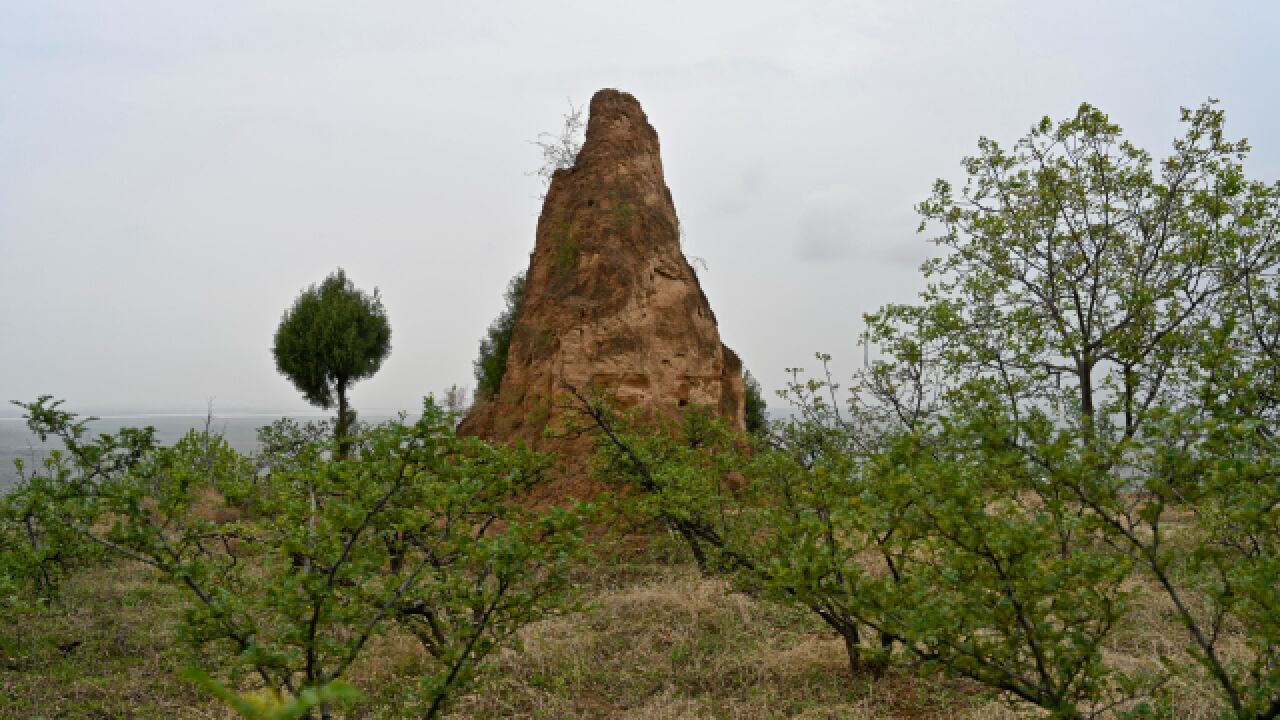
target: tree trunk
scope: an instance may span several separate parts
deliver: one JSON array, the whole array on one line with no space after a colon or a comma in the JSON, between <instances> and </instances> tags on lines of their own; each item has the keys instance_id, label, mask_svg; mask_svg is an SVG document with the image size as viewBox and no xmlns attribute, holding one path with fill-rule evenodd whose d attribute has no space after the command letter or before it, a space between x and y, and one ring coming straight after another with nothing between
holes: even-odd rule
<instances>
[{"instance_id":1,"label":"tree trunk","mask_svg":"<svg viewBox=\"0 0 1280 720\"><path fill-rule=\"evenodd\" d=\"M352 413L346 397L347 385L346 380L339 380L337 384L338 406L338 415L335 427L335 437L337 449L337 456L342 459L348 457L350 449L350 441L349 434L352 418Z\"/></svg>"},{"instance_id":2,"label":"tree trunk","mask_svg":"<svg viewBox=\"0 0 1280 720\"><path fill-rule=\"evenodd\" d=\"M1089 447L1093 447L1095 410L1094 401L1094 390L1092 380L1092 373L1095 361L1086 354L1077 363L1077 375L1079 384L1080 400L1080 409L1085 442Z\"/></svg>"},{"instance_id":3,"label":"tree trunk","mask_svg":"<svg viewBox=\"0 0 1280 720\"><path fill-rule=\"evenodd\" d=\"M842 629L838 631L841 635L845 646L851 678L855 680L859 677L862 668L860 640L856 627L851 627L847 629Z\"/></svg>"}]
</instances>

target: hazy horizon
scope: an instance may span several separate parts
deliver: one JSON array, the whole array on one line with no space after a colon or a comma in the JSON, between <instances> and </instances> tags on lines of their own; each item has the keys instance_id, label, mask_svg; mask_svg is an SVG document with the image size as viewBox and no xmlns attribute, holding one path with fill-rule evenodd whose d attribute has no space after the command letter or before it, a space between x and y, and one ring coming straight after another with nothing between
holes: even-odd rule
<instances>
[{"instance_id":1,"label":"hazy horizon","mask_svg":"<svg viewBox=\"0 0 1280 720\"><path fill-rule=\"evenodd\" d=\"M191 406L150 407L118 405L87 405L67 401L61 407L65 410L84 416L92 415L100 419L121 419L159 417L208 417L208 409ZM336 417L336 409L324 410L301 403L291 406L252 406L224 407L214 404L212 411L214 418L244 418L253 417L276 418L284 416L299 417L305 416L324 417ZM421 409L421 397L414 404L404 407L360 407L354 409L361 415L390 416L402 411L410 412ZM0 407L0 421L22 421L25 410L9 403L6 407Z\"/></svg>"},{"instance_id":2,"label":"hazy horizon","mask_svg":"<svg viewBox=\"0 0 1280 720\"><path fill-rule=\"evenodd\" d=\"M19 478L14 460L22 458L28 472L53 448L61 448L61 442L53 437L42 443L29 429L22 418L0 417L0 494L14 485ZM104 415L94 418L88 426L92 434L115 433L125 427L154 427L158 441L163 445L173 445L190 430L202 431L206 426L207 415L203 413L175 413L171 414L148 414ZM319 419L323 415L313 412L273 414L217 414L208 425L209 429L225 438L232 448L247 454L257 449L257 430L284 416L302 420ZM396 414L364 413L363 419L373 423L383 422Z\"/></svg>"}]
</instances>

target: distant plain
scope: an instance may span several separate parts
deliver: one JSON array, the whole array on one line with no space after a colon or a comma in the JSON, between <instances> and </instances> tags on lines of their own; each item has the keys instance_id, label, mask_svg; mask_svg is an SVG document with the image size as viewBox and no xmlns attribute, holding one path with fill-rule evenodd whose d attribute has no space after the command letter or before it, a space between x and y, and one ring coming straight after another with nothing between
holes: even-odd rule
<instances>
[{"instance_id":1,"label":"distant plain","mask_svg":"<svg viewBox=\"0 0 1280 720\"><path fill-rule=\"evenodd\" d=\"M192 429L203 430L207 423L210 431L224 436L234 449L248 454L257 448L257 430L282 417L291 417L301 421L323 420L326 416L318 413L235 413L222 415L215 412L211 419L206 413L126 414L104 413L89 425L95 434L114 433L125 427L154 427L158 441L163 445L171 445ZM53 449L61 447L61 443L52 439L43 443L30 431L23 417L0 417L0 492L9 489L19 478L13 461L21 458L28 469L35 467ZM385 412L378 414L359 415L362 421L377 423L392 418L393 414Z\"/></svg>"}]
</instances>

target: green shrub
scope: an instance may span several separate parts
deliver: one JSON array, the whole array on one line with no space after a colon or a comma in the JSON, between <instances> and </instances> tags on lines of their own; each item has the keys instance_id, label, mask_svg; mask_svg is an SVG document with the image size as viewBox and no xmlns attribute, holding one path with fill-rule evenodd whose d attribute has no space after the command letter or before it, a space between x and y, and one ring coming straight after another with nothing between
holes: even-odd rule
<instances>
[{"instance_id":1,"label":"green shrub","mask_svg":"<svg viewBox=\"0 0 1280 720\"><path fill-rule=\"evenodd\" d=\"M476 399L481 400L493 399L498 394L507 367L509 350L515 326L524 297L526 276L523 272L512 277L508 284L505 296L505 308L491 324L480 342L479 354L474 363L476 386Z\"/></svg>"},{"instance_id":2,"label":"green shrub","mask_svg":"<svg viewBox=\"0 0 1280 720\"><path fill-rule=\"evenodd\" d=\"M744 371L743 377L745 390L744 409L745 426L748 433L755 435L766 431L768 424L768 419L767 405L761 387L758 382L749 371Z\"/></svg>"},{"instance_id":3,"label":"green shrub","mask_svg":"<svg viewBox=\"0 0 1280 720\"><path fill-rule=\"evenodd\" d=\"M416 685L407 686L401 706L408 717L439 717L461 690L470 686L495 650L513 645L521 626L571 605L573 589L565 571L580 544L580 511L576 506L535 514L514 500L541 479L547 459L522 449L495 449L478 440L455 437L450 416L428 400L417 423L389 422L352 437L350 457L335 454L324 430L284 421L262 431L264 452L257 467L219 439L193 432L169 449L138 442L125 447L83 443L72 414L52 411L44 399L27 406L34 427L62 439L75 459L74 468L33 487L41 502L40 523L153 567L187 591L192 601L181 630L204 669L226 688L258 687L280 698L323 698L365 651L371 638L397 626L417 637L431 661ZM320 702L322 717L333 709Z\"/></svg>"}]
</instances>

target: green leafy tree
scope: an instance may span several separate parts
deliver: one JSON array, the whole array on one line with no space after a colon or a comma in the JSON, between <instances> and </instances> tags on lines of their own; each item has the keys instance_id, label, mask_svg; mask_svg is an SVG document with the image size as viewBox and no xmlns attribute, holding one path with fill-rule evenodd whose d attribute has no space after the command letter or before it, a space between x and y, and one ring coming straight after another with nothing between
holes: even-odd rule
<instances>
[{"instance_id":1,"label":"green leafy tree","mask_svg":"<svg viewBox=\"0 0 1280 720\"><path fill-rule=\"evenodd\" d=\"M752 434L757 434L765 431L768 426L768 416L767 405L760 385L754 376L749 371L745 371L743 376L745 392L744 403L745 429Z\"/></svg>"},{"instance_id":2,"label":"green leafy tree","mask_svg":"<svg viewBox=\"0 0 1280 720\"><path fill-rule=\"evenodd\" d=\"M949 182L939 180L932 197L918 207L925 221L942 228L935 242L945 251L923 267L931 283L921 306L889 306L869 318L875 341L941 342L941 367L952 384L967 376L996 381L1011 410L1038 403L1074 421L1083 434L1105 441L1134 435L1152 408L1177 398L1194 379L1198 338L1206 334L1239 289L1268 261L1274 229L1272 188L1245 180L1240 162L1249 146L1224 138L1222 112L1211 103L1183 113L1187 134L1175 142L1173 154L1155 168L1150 154L1131 145L1105 114L1085 103L1074 117L1055 125L1046 117L1009 151L984 137L977 156L965 160L969 178L958 198Z\"/></svg>"},{"instance_id":3,"label":"green leafy tree","mask_svg":"<svg viewBox=\"0 0 1280 720\"><path fill-rule=\"evenodd\" d=\"M917 438L902 472L926 486L930 477L946 478L916 505L952 502L925 525L925 538L940 538L982 563L954 567L970 592L999 591L1012 608L1071 601L1005 648L967 644L988 665L1032 656L1049 667L1078 667L1100 687L1119 676L1099 658L1100 643L1126 601L1113 575L1128 564L1154 582L1187 634L1185 654L1162 659L1171 667L1196 667L1219 689L1227 717L1250 718L1280 716L1280 675L1274 672L1280 616L1263 587L1276 587L1276 525L1257 511L1280 502L1274 483L1263 480L1275 462L1274 365L1270 350L1280 209L1280 188L1245 178L1242 163L1249 145L1224 136L1224 115L1212 102L1182 113L1185 130L1162 163L1128 142L1105 114L1088 105L1058 124L1046 118L1009 150L986 138L965 165L969 178L959 195L943 180L920 209L926 223L937 224L942 254L924 266L930 282L918 305L893 305L868 317L872 337L886 357L862 377L861 408ZM988 533L990 551L950 525L1017 501L1024 509L999 510L1000 522L1023 516L1019 525ZM909 631L928 625L940 587L931 581L926 592L894 598ZM1093 689L1065 694L1042 682L1040 705L1066 717L1101 699ZM1226 658L1223 627L1236 622L1254 642L1248 663ZM1065 574L1046 587L1014 574L1014 558L1036 557L1045 578ZM1028 532L1043 517L1042 537L1058 537L1060 563ZM974 516L957 503L977 487L983 512ZM1087 583L1095 598L1061 591L1071 583ZM949 565L965 553L934 556ZM968 619L947 617L959 632ZM1065 611L1090 607L1084 617Z\"/></svg>"},{"instance_id":4,"label":"green leafy tree","mask_svg":"<svg viewBox=\"0 0 1280 720\"><path fill-rule=\"evenodd\" d=\"M643 491L633 496L632 512L667 523L683 535L703 571L726 574L742 589L811 611L843 638L852 674L882 673L896 647L926 668L969 677L1068 719L1132 696L1140 680L1109 672L1099 663L1101 645L1126 608L1119 587L1130 565L1126 558L1061 552L1060 537L1080 530L1080 516L1028 507L1008 475L990 476L994 457L979 453L992 440L985 424L947 428L947 447L936 441L927 447L905 435L875 453L863 452L827 400L825 382L795 380L785 391L798 413L776 426L770 445L745 454L725 424L694 410L673 428L635 422L579 395L578 404L600 431L599 462L604 475ZM1005 454L1002 465L1010 473L1020 470Z\"/></svg>"},{"instance_id":5,"label":"green leafy tree","mask_svg":"<svg viewBox=\"0 0 1280 720\"><path fill-rule=\"evenodd\" d=\"M523 272L512 277L508 284L505 294L505 308L491 324L480 342L479 354L474 363L476 386L476 399L485 400L495 397L499 391L507 366L509 350L515 326L524 297L525 287L525 275Z\"/></svg>"},{"instance_id":6,"label":"green leafy tree","mask_svg":"<svg viewBox=\"0 0 1280 720\"><path fill-rule=\"evenodd\" d=\"M0 586L8 586L9 593L0 592L0 609L7 604L20 607L57 600L60 584L71 572L104 559L103 548L72 528L93 523L100 517L100 509L87 495L90 487L108 477L126 472L153 452L157 446L153 428L126 428L115 434L93 435L88 425L97 418L80 418L60 408L62 403L45 395L33 404L13 403L27 410L29 428L44 442L50 439L70 438L74 445L52 450L48 456L29 466L21 457L15 461L19 481L0 497L0 581ZM50 522L50 518L62 518L67 522Z\"/></svg>"},{"instance_id":7,"label":"green leafy tree","mask_svg":"<svg viewBox=\"0 0 1280 720\"><path fill-rule=\"evenodd\" d=\"M324 409L337 408L338 414L335 432L340 452L346 452L346 438L355 419L355 411L349 406L348 395L352 383L375 374L390 352L391 329L377 289L370 295L356 289L340 267L319 285L310 285L284 314L275 335L273 351L278 371L287 376L309 402Z\"/></svg>"}]
</instances>

